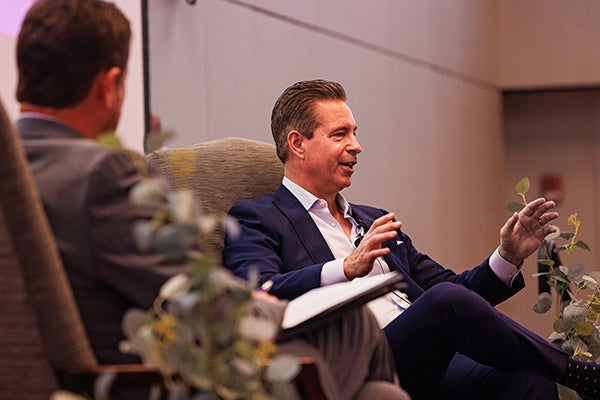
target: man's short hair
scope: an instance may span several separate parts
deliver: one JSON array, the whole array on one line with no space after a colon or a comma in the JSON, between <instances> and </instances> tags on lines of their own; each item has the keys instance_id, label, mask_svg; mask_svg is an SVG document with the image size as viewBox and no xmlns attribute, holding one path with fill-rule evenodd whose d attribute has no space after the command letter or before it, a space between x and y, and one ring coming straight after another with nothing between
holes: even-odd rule
<instances>
[{"instance_id":1,"label":"man's short hair","mask_svg":"<svg viewBox=\"0 0 600 400\"><path fill-rule=\"evenodd\" d=\"M309 139L313 136L314 132L318 125L317 115L314 110L314 102L318 100L337 100L346 101L346 94L344 89L341 84L325 80L311 80L298 82L284 90L284 91L277 100L272 111L271 118L271 128L279 159L284 163L287 161L288 156L287 135L292 130L296 130Z\"/></svg>"},{"instance_id":2,"label":"man's short hair","mask_svg":"<svg viewBox=\"0 0 600 400\"><path fill-rule=\"evenodd\" d=\"M114 4L98 0L37 0L25 16L17 43L17 56L18 74L17 97L18 101L56 108L63 108L76 105L87 95L94 78L101 72L116 66L125 71L128 58L131 33L129 21Z\"/></svg>"}]
</instances>

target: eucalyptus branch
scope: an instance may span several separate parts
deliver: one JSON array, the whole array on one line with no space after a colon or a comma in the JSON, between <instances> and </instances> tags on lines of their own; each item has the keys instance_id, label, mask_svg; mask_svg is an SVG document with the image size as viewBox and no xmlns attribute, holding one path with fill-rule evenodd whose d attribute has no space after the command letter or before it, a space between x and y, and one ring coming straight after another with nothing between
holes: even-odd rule
<instances>
[{"instance_id":1,"label":"eucalyptus branch","mask_svg":"<svg viewBox=\"0 0 600 400\"><path fill-rule=\"evenodd\" d=\"M596 271L588 272L584 266L579 264L572 264L572 258L577 247L590 251L589 246L579 238L582 222L578 218L578 214L574 213L568 217L568 225L574 228L573 233L558 231L546 237L537 263L548 267L548 272L538 272L535 276L546 276L548 284L553 294L545 292L539 295L533 310L539 313L544 313L554 308L554 329L549 338L566 353L576 358L589 359L597 359L600 355L600 331L597 325L600 314L600 272ZM530 188L529 178L522 178L514 188L523 203L511 202L507 207L511 212L520 211L527 201L525 196ZM594 293L586 301L578 299L589 289L594 289ZM566 240L566 244L554 246L547 246L549 240ZM564 249L566 254L564 265L560 260L559 256Z\"/></svg>"}]
</instances>

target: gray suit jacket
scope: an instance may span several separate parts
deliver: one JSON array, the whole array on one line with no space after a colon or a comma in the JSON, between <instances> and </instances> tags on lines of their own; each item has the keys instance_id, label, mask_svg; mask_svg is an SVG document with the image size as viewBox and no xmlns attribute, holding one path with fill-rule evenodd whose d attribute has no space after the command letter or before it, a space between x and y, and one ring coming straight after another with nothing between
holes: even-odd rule
<instances>
[{"instance_id":1,"label":"gray suit jacket","mask_svg":"<svg viewBox=\"0 0 600 400\"><path fill-rule=\"evenodd\" d=\"M152 211L135 206L128 201L129 189L141 179L131 157L143 158L139 155L124 151L112 150L84 137L69 127L55 121L24 116L17 123L29 162L54 234L86 329L95 353L100 363L122 363L138 361L136 357L119 353L118 344L123 337L121 322L124 312L132 307L149 308L165 280L182 270L182 266L165 263L160 255L140 253L137 249L132 238L132 225L134 221L151 217Z\"/></svg>"}]
</instances>

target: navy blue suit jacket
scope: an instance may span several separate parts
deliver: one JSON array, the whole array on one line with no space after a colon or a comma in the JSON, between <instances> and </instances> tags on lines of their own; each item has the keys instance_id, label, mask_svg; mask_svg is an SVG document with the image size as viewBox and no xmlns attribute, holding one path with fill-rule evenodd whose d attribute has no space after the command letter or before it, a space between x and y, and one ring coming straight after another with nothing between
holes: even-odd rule
<instances>
[{"instance_id":1,"label":"navy blue suit jacket","mask_svg":"<svg viewBox=\"0 0 600 400\"><path fill-rule=\"evenodd\" d=\"M226 238L223 254L224 265L240 277L247 279L249 270L254 267L258 269L261 281L272 280L274 284L269 293L281 298L292 299L320 285L320 277L323 264L334 259L329 247L309 214L291 192L281 185L274 195L268 195L257 201L242 200L232 207L229 214L238 220L241 228L238 236ZM524 287L524 281L520 272L513 282L512 287L508 287L494 274L489 265L489 258L479 265L460 274L445 268L415 248L407 235L400 230L398 237L382 244L391 249L390 254L384 257L391 270L396 270L403 274L407 285L404 290L413 302L426 290L439 282L454 282L472 289L493 305L500 303ZM375 219L387 213L387 211L367 206L351 204L353 216L370 226Z\"/></svg>"}]
</instances>

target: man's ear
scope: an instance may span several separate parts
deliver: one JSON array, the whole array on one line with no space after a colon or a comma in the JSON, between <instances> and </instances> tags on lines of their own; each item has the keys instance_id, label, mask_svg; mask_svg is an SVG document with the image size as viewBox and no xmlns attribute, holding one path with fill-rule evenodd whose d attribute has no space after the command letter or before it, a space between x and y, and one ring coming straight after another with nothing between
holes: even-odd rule
<instances>
[{"instance_id":1,"label":"man's ear","mask_svg":"<svg viewBox=\"0 0 600 400\"><path fill-rule=\"evenodd\" d=\"M119 91L122 84L123 76L123 72L121 68L115 66L105 71L100 72L97 77L95 83L97 91L98 100L107 108L113 108L120 102L120 95Z\"/></svg>"},{"instance_id":2,"label":"man's ear","mask_svg":"<svg viewBox=\"0 0 600 400\"><path fill-rule=\"evenodd\" d=\"M297 130L293 130L288 133L287 138L288 147L290 155L292 154L301 159L304 159L304 142L308 139Z\"/></svg>"}]
</instances>

